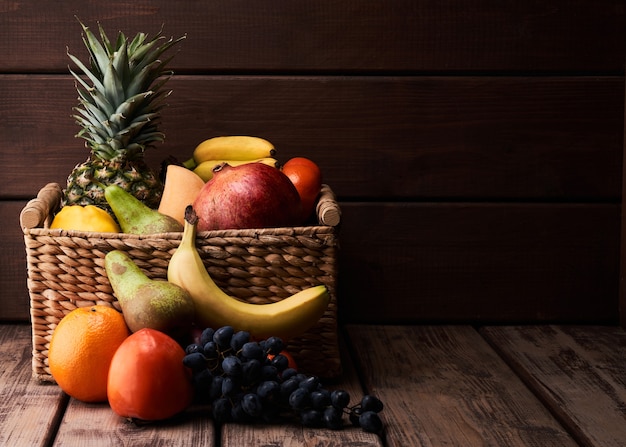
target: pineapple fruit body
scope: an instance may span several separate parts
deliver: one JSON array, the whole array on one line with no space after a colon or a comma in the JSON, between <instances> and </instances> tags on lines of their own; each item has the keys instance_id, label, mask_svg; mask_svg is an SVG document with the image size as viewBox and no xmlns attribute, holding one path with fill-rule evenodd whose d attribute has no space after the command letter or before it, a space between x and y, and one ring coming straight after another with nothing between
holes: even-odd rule
<instances>
[{"instance_id":1,"label":"pineapple fruit body","mask_svg":"<svg viewBox=\"0 0 626 447\"><path fill-rule=\"evenodd\" d=\"M110 212L110 208L104 196L103 185L109 185L114 184L133 194L137 198L150 207L156 209L159 205L164 187L155 172L142 160L137 160L133 163L127 162L108 162L90 157L83 163L76 166L68 178L68 183L64 193L64 205L95 205L105 209Z\"/></svg>"}]
</instances>

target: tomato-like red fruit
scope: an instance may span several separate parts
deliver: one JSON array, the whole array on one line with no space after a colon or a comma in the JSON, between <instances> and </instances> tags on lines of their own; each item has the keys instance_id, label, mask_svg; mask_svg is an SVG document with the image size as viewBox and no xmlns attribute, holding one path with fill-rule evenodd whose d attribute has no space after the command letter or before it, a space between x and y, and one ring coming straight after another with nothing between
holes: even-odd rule
<instances>
[{"instance_id":1,"label":"tomato-like red fruit","mask_svg":"<svg viewBox=\"0 0 626 447\"><path fill-rule=\"evenodd\" d=\"M295 157L288 160L281 168L283 173L289 178L296 188L301 199L302 209L302 221L305 221L312 213L322 185L322 176L321 171L318 165L310 159L303 157Z\"/></svg>"},{"instance_id":2,"label":"tomato-like red fruit","mask_svg":"<svg viewBox=\"0 0 626 447\"><path fill-rule=\"evenodd\" d=\"M113 411L122 417L148 421L154 421L167 419L181 412L191 404L193 397L193 390L190 371L183 365L184 350L174 339L157 330L146 328L133 333L119 346L112 359L108 375L107 394L109 403Z\"/></svg>"}]
</instances>

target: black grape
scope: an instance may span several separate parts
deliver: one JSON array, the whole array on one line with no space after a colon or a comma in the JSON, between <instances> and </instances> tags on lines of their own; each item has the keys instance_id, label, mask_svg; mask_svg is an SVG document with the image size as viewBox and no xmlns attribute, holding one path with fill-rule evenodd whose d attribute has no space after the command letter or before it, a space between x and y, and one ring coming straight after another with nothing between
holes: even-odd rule
<instances>
[{"instance_id":1,"label":"black grape","mask_svg":"<svg viewBox=\"0 0 626 447\"><path fill-rule=\"evenodd\" d=\"M183 359L183 364L194 371L201 371L206 368L207 364L207 360L202 352L194 352L186 355Z\"/></svg>"},{"instance_id":2,"label":"black grape","mask_svg":"<svg viewBox=\"0 0 626 447\"><path fill-rule=\"evenodd\" d=\"M245 412L250 416L254 418L259 418L262 414L263 406L260 397L256 394L252 393L248 393L243 396L241 402L242 407Z\"/></svg>"},{"instance_id":3,"label":"black grape","mask_svg":"<svg viewBox=\"0 0 626 447\"><path fill-rule=\"evenodd\" d=\"M219 356L219 352L217 343L213 341L210 341L203 345L203 352L207 359L217 359Z\"/></svg>"},{"instance_id":4,"label":"black grape","mask_svg":"<svg viewBox=\"0 0 626 447\"><path fill-rule=\"evenodd\" d=\"M281 372L288 368L289 364L289 361L287 357L281 354L277 354L271 361L271 365L275 367L280 372Z\"/></svg>"},{"instance_id":5,"label":"black grape","mask_svg":"<svg viewBox=\"0 0 626 447\"><path fill-rule=\"evenodd\" d=\"M227 350L230 346L231 339L234 333L233 327L229 326L223 326L215 331L213 335L213 341L217 343L218 347L223 351Z\"/></svg>"},{"instance_id":6,"label":"black grape","mask_svg":"<svg viewBox=\"0 0 626 447\"><path fill-rule=\"evenodd\" d=\"M222 381L222 396L231 397L240 391L240 388L236 380L230 377L224 377Z\"/></svg>"},{"instance_id":7,"label":"black grape","mask_svg":"<svg viewBox=\"0 0 626 447\"><path fill-rule=\"evenodd\" d=\"M364 411L359 417L359 424L366 432L377 433L381 431L383 427L382 421L377 413L373 411Z\"/></svg>"},{"instance_id":8,"label":"black grape","mask_svg":"<svg viewBox=\"0 0 626 447\"><path fill-rule=\"evenodd\" d=\"M255 359L261 361L265 359L265 355L262 348L258 343L254 342L247 342L242 346L241 353L242 356L247 359Z\"/></svg>"},{"instance_id":9,"label":"black grape","mask_svg":"<svg viewBox=\"0 0 626 447\"><path fill-rule=\"evenodd\" d=\"M374 411L372 412L378 413L382 411L384 406L382 402L377 397L370 395L365 395L361 401L361 407L363 412L370 411Z\"/></svg>"},{"instance_id":10,"label":"black grape","mask_svg":"<svg viewBox=\"0 0 626 447\"><path fill-rule=\"evenodd\" d=\"M211 328L205 328L202 332L200 338L200 345L203 346L208 342L213 340L213 336L215 331Z\"/></svg>"},{"instance_id":11,"label":"black grape","mask_svg":"<svg viewBox=\"0 0 626 447\"><path fill-rule=\"evenodd\" d=\"M293 377L297 374L297 370L293 368L288 368L284 370L283 370L281 374L281 379L283 380L287 380Z\"/></svg>"},{"instance_id":12,"label":"black grape","mask_svg":"<svg viewBox=\"0 0 626 447\"><path fill-rule=\"evenodd\" d=\"M343 425L342 420L342 414L341 410L333 406L330 406L325 409L322 415L322 421L327 428L335 430L342 428Z\"/></svg>"},{"instance_id":13,"label":"black grape","mask_svg":"<svg viewBox=\"0 0 626 447\"><path fill-rule=\"evenodd\" d=\"M344 428L344 418L347 414L351 424L368 432L379 433L383 430L383 424L379 414L384 408L382 401L373 395L366 394L355 405L350 406L351 397L347 391L339 389L329 390L317 376L308 375L289 366L289 360L282 352L289 349L280 337L270 337L264 340L253 341L249 333L241 330L237 331L232 326L224 326L216 329L208 328L204 329L197 343L191 343L186 347L183 364L190 369L196 402L209 404L212 417L217 424L230 422L251 423L261 421L265 423L286 423L298 418L303 426L338 430Z\"/></svg>"},{"instance_id":14,"label":"black grape","mask_svg":"<svg viewBox=\"0 0 626 447\"><path fill-rule=\"evenodd\" d=\"M313 409L318 410L324 410L327 406L331 405L330 397L330 393L318 390L311 392L310 397L311 405Z\"/></svg>"},{"instance_id":15,"label":"black grape","mask_svg":"<svg viewBox=\"0 0 626 447\"><path fill-rule=\"evenodd\" d=\"M213 402L222 396L222 388L224 377L218 375L213 377L212 382L209 389L209 401Z\"/></svg>"},{"instance_id":16,"label":"black grape","mask_svg":"<svg viewBox=\"0 0 626 447\"><path fill-rule=\"evenodd\" d=\"M267 401L275 401L279 397L280 393L281 385L276 381L262 381L258 386L256 391L260 398Z\"/></svg>"},{"instance_id":17,"label":"black grape","mask_svg":"<svg viewBox=\"0 0 626 447\"><path fill-rule=\"evenodd\" d=\"M238 331L233 334L230 341L230 346L234 353L236 353L242 349L243 345L250 341L250 336L249 332L245 331Z\"/></svg>"},{"instance_id":18,"label":"black grape","mask_svg":"<svg viewBox=\"0 0 626 447\"><path fill-rule=\"evenodd\" d=\"M190 344L186 347L185 352L187 354L189 354L197 352L202 352L202 345L200 344L199 344L194 343Z\"/></svg>"},{"instance_id":19,"label":"black grape","mask_svg":"<svg viewBox=\"0 0 626 447\"><path fill-rule=\"evenodd\" d=\"M243 369L241 361L238 357L234 356L227 356L222 362L222 369L225 374L233 378L241 378L243 374Z\"/></svg>"},{"instance_id":20,"label":"black grape","mask_svg":"<svg viewBox=\"0 0 626 447\"><path fill-rule=\"evenodd\" d=\"M269 337L264 343L265 349L268 354L277 355L284 349L284 345L282 340L278 337Z\"/></svg>"},{"instance_id":21,"label":"black grape","mask_svg":"<svg viewBox=\"0 0 626 447\"><path fill-rule=\"evenodd\" d=\"M311 376L299 382L299 387L304 389L308 391L309 393L317 389L317 388L319 384L319 380L316 376Z\"/></svg>"},{"instance_id":22,"label":"black grape","mask_svg":"<svg viewBox=\"0 0 626 447\"><path fill-rule=\"evenodd\" d=\"M294 377L283 382L280 386L280 393L284 400L288 400L290 395L292 394L292 392L299 388L299 383Z\"/></svg>"},{"instance_id":23,"label":"black grape","mask_svg":"<svg viewBox=\"0 0 626 447\"><path fill-rule=\"evenodd\" d=\"M298 388L293 391L289 397L289 404L292 409L297 410L302 410L306 408L310 403L310 395L309 391L303 388Z\"/></svg>"},{"instance_id":24,"label":"black grape","mask_svg":"<svg viewBox=\"0 0 626 447\"><path fill-rule=\"evenodd\" d=\"M332 406L339 410L341 410L349 405L350 398L349 394L343 390L335 390L331 392L330 398Z\"/></svg>"},{"instance_id":25,"label":"black grape","mask_svg":"<svg viewBox=\"0 0 626 447\"><path fill-rule=\"evenodd\" d=\"M247 360L242 363L242 375L243 381L245 385L251 385L258 382L261 375L261 371L262 367L261 362L255 359Z\"/></svg>"}]
</instances>

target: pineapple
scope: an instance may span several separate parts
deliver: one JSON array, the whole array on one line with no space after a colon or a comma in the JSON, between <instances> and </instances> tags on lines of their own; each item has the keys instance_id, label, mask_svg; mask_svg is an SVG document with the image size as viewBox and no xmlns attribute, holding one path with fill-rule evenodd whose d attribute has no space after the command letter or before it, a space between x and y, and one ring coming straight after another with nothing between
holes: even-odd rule
<instances>
[{"instance_id":1,"label":"pineapple","mask_svg":"<svg viewBox=\"0 0 626 447\"><path fill-rule=\"evenodd\" d=\"M111 184L118 185L152 208L157 208L161 197L163 186L159 178L144 161L144 151L154 143L164 141L164 134L158 130L161 109L165 106L164 101L171 92L161 89L172 74L164 69L171 58L164 60L158 59L163 53L184 38L164 40L160 32L150 41L144 33L139 33L130 41L119 31L116 42L111 42L99 24L101 43L85 24L80 23L84 32L83 41L89 51L91 65L90 69L77 58L68 53L70 58L82 72L82 76L69 69L75 80L80 102L73 117L82 128L76 136L84 139L86 147L90 149L90 155L84 163L77 165L69 175L63 197L63 205L97 205L111 212L104 196L104 187Z\"/></svg>"}]
</instances>

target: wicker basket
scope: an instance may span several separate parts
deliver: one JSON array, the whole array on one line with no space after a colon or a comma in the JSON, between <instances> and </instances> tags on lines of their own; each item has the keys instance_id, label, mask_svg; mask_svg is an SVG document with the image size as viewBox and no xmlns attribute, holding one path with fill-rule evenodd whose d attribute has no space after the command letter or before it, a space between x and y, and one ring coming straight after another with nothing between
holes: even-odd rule
<instances>
[{"instance_id":1,"label":"wicker basket","mask_svg":"<svg viewBox=\"0 0 626 447\"><path fill-rule=\"evenodd\" d=\"M230 294L246 301L261 304L282 299L300 290L314 285L323 284L328 287L331 298L328 309L315 327L288 342L288 348L303 371L326 378L336 377L342 373L338 343L336 285L338 240L337 233L340 211L332 191L327 185L323 185L316 209L319 225L285 228L209 231L198 234L197 247L209 272L217 284ZM125 250L148 276L154 279L166 279L168 261L180 242L183 233L165 233L146 236L127 234L82 232L48 229L51 219L59 208L62 192L59 184L51 183L42 188L37 197L28 202L20 216L26 247L33 344L32 375L40 381L54 381L49 371L47 355L52 332L64 315L76 308L100 304L110 305L119 309L104 269L104 255L112 249Z\"/></svg>"}]
</instances>

